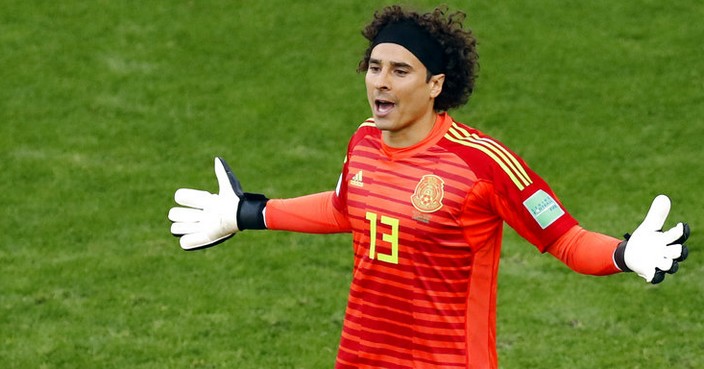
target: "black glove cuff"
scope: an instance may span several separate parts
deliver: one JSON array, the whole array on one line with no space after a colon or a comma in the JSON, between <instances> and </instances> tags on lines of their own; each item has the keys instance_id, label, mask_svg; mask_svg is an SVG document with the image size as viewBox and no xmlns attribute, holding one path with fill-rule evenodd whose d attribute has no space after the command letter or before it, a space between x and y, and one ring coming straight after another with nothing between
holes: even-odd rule
<instances>
[{"instance_id":1,"label":"black glove cuff","mask_svg":"<svg viewBox=\"0 0 704 369\"><path fill-rule=\"evenodd\" d=\"M631 268L628 268L625 262L625 251L628 241L624 239L618 246L614 252L613 257L614 257L614 261L616 265L621 271L626 272L632 272Z\"/></svg>"},{"instance_id":2,"label":"black glove cuff","mask_svg":"<svg viewBox=\"0 0 704 369\"><path fill-rule=\"evenodd\" d=\"M269 199L265 196L261 194L244 193L244 196L240 198L240 205L237 212L237 225L240 230L253 229L266 229L263 211Z\"/></svg>"}]
</instances>

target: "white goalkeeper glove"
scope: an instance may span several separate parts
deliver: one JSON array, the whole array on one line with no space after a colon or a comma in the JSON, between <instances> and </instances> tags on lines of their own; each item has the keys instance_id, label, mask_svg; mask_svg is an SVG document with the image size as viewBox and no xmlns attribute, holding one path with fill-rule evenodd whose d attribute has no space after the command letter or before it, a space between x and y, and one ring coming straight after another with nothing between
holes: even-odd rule
<instances>
[{"instance_id":1,"label":"white goalkeeper glove","mask_svg":"<svg viewBox=\"0 0 704 369\"><path fill-rule=\"evenodd\" d=\"M180 188L176 191L174 197L175 201L184 207L174 207L169 210L168 218L172 221L171 232L174 236L180 236L180 246L186 251L197 250L214 246L228 239L238 232L247 229L265 229L263 210L268 200L264 195L247 193L243 192L239 181L227 164L222 158L216 157L214 167L219 187L219 193L215 194L200 190Z\"/></svg>"},{"instance_id":2,"label":"white goalkeeper glove","mask_svg":"<svg viewBox=\"0 0 704 369\"><path fill-rule=\"evenodd\" d=\"M631 235L626 234L625 239L617 248L614 254L614 261L623 272L634 271L648 282L655 284L662 282L665 277L665 273L674 274L679 268L678 262L684 261L688 254L688 250L684 243L691 233L688 224L680 223L665 232L662 228L669 213L671 205L670 199L664 195L659 195L654 200L644 220Z\"/></svg>"}]
</instances>

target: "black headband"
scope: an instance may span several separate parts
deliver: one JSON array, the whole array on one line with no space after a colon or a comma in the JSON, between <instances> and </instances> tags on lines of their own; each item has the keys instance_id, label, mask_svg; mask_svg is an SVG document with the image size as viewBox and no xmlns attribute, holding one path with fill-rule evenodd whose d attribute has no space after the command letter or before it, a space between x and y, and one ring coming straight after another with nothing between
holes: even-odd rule
<instances>
[{"instance_id":1,"label":"black headband","mask_svg":"<svg viewBox=\"0 0 704 369\"><path fill-rule=\"evenodd\" d=\"M443 49L439 42L435 39L425 30L412 21L407 20L387 25L376 35L372 42L372 49L379 44L384 43L390 43L397 44L404 47L417 57L421 61L431 74L435 75L445 72L444 54Z\"/></svg>"}]
</instances>

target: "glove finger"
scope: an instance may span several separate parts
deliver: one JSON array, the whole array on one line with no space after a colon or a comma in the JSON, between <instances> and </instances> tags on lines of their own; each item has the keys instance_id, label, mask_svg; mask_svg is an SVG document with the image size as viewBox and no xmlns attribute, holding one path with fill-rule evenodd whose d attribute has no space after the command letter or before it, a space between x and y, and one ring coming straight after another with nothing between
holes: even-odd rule
<instances>
[{"instance_id":1,"label":"glove finger","mask_svg":"<svg viewBox=\"0 0 704 369\"><path fill-rule=\"evenodd\" d=\"M643 278L648 282L652 282L657 270L656 268L649 268L648 270L644 270L636 271L634 270L639 276Z\"/></svg>"},{"instance_id":2,"label":"glove finger","mask_svg":"<svg viewBox=\"0 0 704 369\"><path fill-rule=\"evenodd\" d=\"M196 232L198 233L184 234L180 239L180 245L182 249L187 250L202 248L203 246L208 244L211 241L206 232Z\"/></svg>"},{"instance_id":3,"label":"glove finger","mask_svg":"<svg viewBox=\"0 0 704 369\"><path fill-rule=\"evenodd\" d=\"M233 234L225 235L218 238L213 237L213 235L206 232L197 232L199 233L186 234L180 238L180 244L181 248L187 251L193 251L202 249L214 246L233 236Z\"/></svg>"},{"instance_id":4,"label":"glove finger","mask_svg":"<svg viewBox=\"0 0 704 369\"><path fill-rule=\"evenodd\" d=\"M215 173L218 181L219 187L219 194L223 195L225 193L233 193L239 197L243 197L244 193L242 189L241 184L224 159L216 156L215 163Z\"/></svg>"},{"instance_id":5,"label":"glove finger","mask_svg":"<svg viewBox=\"0 0 704 369\"><path fill-rule=\"evenodd\" d=\"M671 243L683 244L689 238L690 232L690 228L688 224L689 223L679 223L682 224L682 228L683 228L681 237Z\"/></svg>"},{"instance_id":6,"label":"glove finger","mask_svg":"<svg viewBox=\"0 0 704 369\"><path fill-rule=\"evenodd\" d=\"M206 191L191 189L187 189L183 188L179 189L175 192L174 198L177 203L184 206L200 209L203 209L209 206L212 201L212 194Z\"/></svg>"},{"instance_id":7,"label":"glove finger","mask_svg":"<svg viewBox=\"0 0 704 369\"><path fill-rule=\"evenodd\" d=\"M672 266L667 272L668 274L672 274L676 273L679 269L679 264L677 261L673 261Z\"/></svg>"},{"instance_id":8,"label":"glove finger","mask_svg":"<svg viewBox=\"0 0 704 369\"><path fill-rule=\"evenodd\" d=\"M681 255L677 258L675 260L679 262L685 261L687 259L688 255L688 249L686 245L682 245Z\"/></svg>"},{"instance_id":9,"label":"glove finger","mask_svg":"<svg viewBox=\"0 0 704 369\"><path fill-rule=\"evenodd\" d=\"M176 222L171 224L171 233L175 235L182 235L199 232L203 231L203 227L202 223L196 222Z\"/></svg>"},{"instance_id":10,"label":"glove finger","mask_svg":"<svg viewBox=\"0 0 704 369\"><path fill-rule=\"evenodd\" d=\"M653 231L661 230L669 213L671 205L670 199L664 195L659 195L654 199L648 212L644 220L638 228L641 229L641 227L647 230L655 230Z\"/></svg>"},{"instance_id":11,"label":"glove finger","mask_svg":"<svg viewBox=\"0 0 704 369\"><path fill-rule=\"evenodd\" d=\"M679 223L663 233L663 240L667 245L677 243L676 241L684 237L684 228L683 223Z\"/></svg>"},{"instance_id":12,"label":"glove finger","mask_svg":"<svg viewBox=\"0 0 704 369\"><path fill-rule=\"evenodd\" d=\"M672 268L674 261L673 259L665 257L662 257L664 258L658 260L656 264L656 268L659 270L664 271L668 271Z\"/></svg>"},{"instance_id":13,"label":"glove finger","mask_svg":"<svg viewBox=\"0 0 704 369\"><path fill-rule=\"evenodd\" d=\"M656 270L652 279L651 281L650 279L650 283L655 284L661 283L664 280L665 276L665 272L664 272L660 270Z\"/></svg>"},{"instance_id":14,"label":"glove finger","mask_svg":"<svg viewBox=\"0 0 704 369\"><path fill-rule=\"evenodd\" d=\"M204 218L205 214L202 210L189 208L178 207L174 207L169 210L168 218L173 222L179 222L192 223L201 221Z\"/></svg>"},{"instance_id":15,"label":"glove finger","mask_svg":"<svg viewBox=\"0 0 704 369\"><path fill-rule=\"evenodd\" d=\"M683 252L683 246L678 244L672 244L674 245L669 245L665 247L663 254L664 258L674 259L672 260L677 259L681 257Z\"/></svg>"}]
</instances>

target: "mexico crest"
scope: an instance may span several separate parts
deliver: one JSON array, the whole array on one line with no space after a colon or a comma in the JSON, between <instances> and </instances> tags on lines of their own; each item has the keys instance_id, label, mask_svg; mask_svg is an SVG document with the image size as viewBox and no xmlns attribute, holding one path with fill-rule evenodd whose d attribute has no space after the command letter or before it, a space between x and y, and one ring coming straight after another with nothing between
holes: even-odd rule
<instances>
[{"instance_id":1,"label":"mexico crest","mask_svg":"<svg viewBox=\"0 0 704 369\"><path fill-rule=\"evenodd\" d=\"M442 202L444 195L444 181L439 177L435 175L424 175L418 183L412 196L411 197L411 201L414 207L421 212L426 213L434 212L442 208Z\"/></svg>"}]
</instances>

